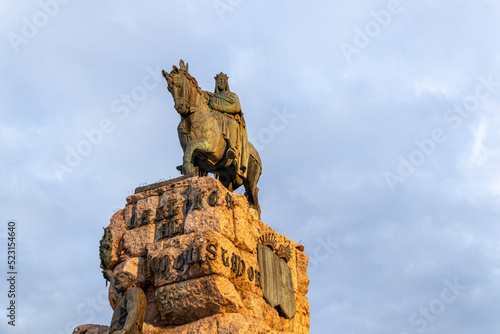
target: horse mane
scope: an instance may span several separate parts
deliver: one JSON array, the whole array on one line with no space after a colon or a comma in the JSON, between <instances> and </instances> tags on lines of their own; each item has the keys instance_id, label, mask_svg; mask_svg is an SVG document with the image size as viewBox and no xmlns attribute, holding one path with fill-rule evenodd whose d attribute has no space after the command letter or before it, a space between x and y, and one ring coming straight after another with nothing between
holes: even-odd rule
<instances>
[{"instance_id":1,"label":"horse mane","mask_svg":"<svg viewBox=\"0 0 500 334\"><path fill-rule=\"evenodd\" d=\"M196 79L192 76L186 70L180 69L174 66L174 70L172 72L176 73L177 74L181 74L181 70L185 76L196 88L198 93L203 97L204 103L208 105L208 100L205 95L204 92L199 86Z\"/></svg>"}]
</instances>

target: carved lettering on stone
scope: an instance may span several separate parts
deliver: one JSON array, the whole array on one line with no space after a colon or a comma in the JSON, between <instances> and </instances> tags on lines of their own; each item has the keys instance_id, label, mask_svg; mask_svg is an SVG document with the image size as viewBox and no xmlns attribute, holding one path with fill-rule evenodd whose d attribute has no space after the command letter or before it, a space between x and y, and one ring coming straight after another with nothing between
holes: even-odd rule
<instances>
[{"instance_id":1,"label":"carved lettering on stone","mask_svg":"<svg viewBox=\"0 0 500 334\"><path fill-rule=\"evenodd\" d=\"M203 208L202 195L203 194L199 193L195 195L193 203L193 210L201 210Z\"/></svg>"},{"instance_id":2,"label":"carved lettering on stone","mask_svg":"<svg viewBox=\"0 0 500 334\"><path fill-rule=\"evenodd\" d=\"M161 223L159 227L158 227L156 240L159 241L179 234L182 233L182 224L179 220L175 219Z\"/></svg>"},{"instance_id":3,"label":"carved lettering on stone","mask_svg":"<svg viewBox=\"0 0 500 334\"><path fill-rule=\"evenodd\" d=\"M147 224L149 220L150 209L143 211L141 215L136 224L137 227L139 227Z\"/></svg>"},{"instance_id":4,"label":"carved lettering on stone","mask_svg":"<svg viewBox=\"0 0 500 334\"><path fill-rule=\"evenodd\" d=\"M237 276L239 277L244 275L246 269L246 265L244 261L240 258L238 262Z\"/></svg>"},{"instance_id":5,"label":"carved lettering on stone","mask_svg":"<svg viewBox=\"0 0 500 334\"><path fill-rule=\"evenodd\" d=\"M170 202L167 207L167 218L171 218L177 215L178 213L178 209L175 205L175 202Z\"/></svg>"},{"instance_id":6,"label":"carved lettering on stone","mask_svg":"<svg viewBox=\"0 0 500 334\"><path fill-rule=\"evenodd\" d=\"M253 281L255 274L254 269L251 265L248 269L247 275L248 273L248 279L251 281Z\"/></svg>"},{"instance_id":7,"label":"carved lettering on stone","mask_svg":"<svg viewBox=\"0 0 500 334\"><path fill-rule=\"evenodd\" d=\"M209 254L206 255L206 260L216 260L217 256L217 247L219 247L215 244L209 244L206 246L206 250Z\"/></svg>"},{"instance_id":8,"label":"carved lettering on stone","mask_svg":"<svg viewBox=\"0 0 500 334\"><path fill-rule=\"evenodd\" d=\"M231 271L236 272L237 272L238 268L239 256L233 253L231 259Z\"/></svg>"},{"instance_id":9,"label":"carved lettering on stone","mask_svg":"<svg viewBox=\"0 0 500 334\"><path fill-rule=\"evenodd\" d=\"M228 193L230 192L228 192L225 197L226 207L229 209L233 209L233 201L232 196Z\"/></svg>"},{"instance_id":10,"label":"carved lettering on stone","mask_svg":"<svg viewBox=\"0 0 500 334\"><path fill-rule=\"evenodd\" d=\"M162 258L152 258L149 262L149 267L148 265L149 272L157 273L161 273L168 272L170 269L170 256L166 256Z\"/></svg>"},{"instance_id":11,"label":"carved lettering on stone","mask_svg":"<svg viewBox=\"0 0 500 334\"><path fill-rule=\"evenodd\" d=\"M135 227L136 226L137 216L135 212L135 209L134 212L132 214L128 228L129 227L131 229Z\"/></svg>"},{"instance_id":12,"label":"carved lettering on stone","mask_svg":"<svg viewBox=\"0 0 500 334\"><path fill-rule=\"evenodd\" d=\"M163 212L164 206L162 206L157 208L155 216L155 223L157 223L163 220L164 218L164 214Z\"/></svg>"},{"instance_id":13,"label":"carved lettering on stone","mask_svg":"<svg viewBox=\"0 0 500 334\"><path fill-rule=\"evenodd\" d=\"M208 202L209 206L213 207L217 205L218 205L218 195L219 197L218 192L220 191L216 190L210 194L208 198Z\"/></svg>"},{"instance_id":14,"label":"carved lettering on stone","mask_svg":"<svg viewBox=\"0 0 500 334\"><path fill-rule=\"evenodd\" d=\"M227 267L229 267L229 257L224 255L228 252L228 251L223 248L221 248L222 254L222 260L223 264Z\"/></svg>"},{"instance_id":15,"label":"carved lettering on stone","mask_svg":"<svg viewBox=\"0 0 500 334\"><path fill-rule=\"evenodd\" d=\"M185 265L188 265L192 263L200 261L200 252L198 247L194 248L189 248L179 255L174 262L174 266L173 264L174 269L178 270L182 270Z\"/></svg>"}]
</instances>

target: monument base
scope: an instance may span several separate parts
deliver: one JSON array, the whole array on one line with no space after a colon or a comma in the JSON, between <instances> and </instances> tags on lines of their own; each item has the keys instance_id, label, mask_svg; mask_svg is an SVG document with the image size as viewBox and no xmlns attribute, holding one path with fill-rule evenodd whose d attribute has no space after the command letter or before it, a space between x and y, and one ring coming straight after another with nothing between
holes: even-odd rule
<instances>
[{"instance_id":1,"label":"monument base","mask_svg":"<svg viewBox=\"0 0 500 334\"><path fill-rule=\"evenodd\" d=\"M127 206L113 215L101 243L101 267L113 270L114 275L124 271L133 274L137 279L136 285L144 290L147 301L145 321L143 328L143 334L206 333L309 333L309 304L306 296L309 280L306 274L308 259L303 252L303 246L277 233L259 219L256 211L250 207L244 195L231 193L217 180L209 176L186 178L145 187L127 198ZM107 334L108 326L84 325L76 328L73 334ZM109 296L111 307L115 308L118 302L111 292Z\"/></svg>"},{"instance_id":2,"label":"monument base","mask_svg":"<svg viewBox=\"0 0 500 334\"><path fill-rule=\"evenodd\" d=\"M267 334L310 333L304 327L303 331L277 331L270 328L264 321L253 318L248 318L241 314L237 313L227 313L225 314L219 314L201 319L188 324L171 327L158 327L145 322L142 334L186 334L190 333L203 334ZM97 325L81 325L74 330L73 334L108 334L109 327Z\"/></svg>"}]
</instances>

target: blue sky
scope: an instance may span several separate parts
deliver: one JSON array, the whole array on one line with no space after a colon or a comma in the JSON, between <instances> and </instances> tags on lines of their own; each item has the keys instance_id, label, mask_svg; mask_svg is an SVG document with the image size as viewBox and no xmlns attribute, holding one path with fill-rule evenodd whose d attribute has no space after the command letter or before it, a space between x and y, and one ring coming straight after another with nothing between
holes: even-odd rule
<instances>
[{"instance_id":1,"label":"blue sky","mask_svg":"<svg viewBox=\"0 0 500 334\"><path fill-rule=\"evenodd\" d=\"M29 2L0 2L0 141L0 217L4 231L0 231L0 247L5 255L7 221L16 220L18 236L18 316L16 328L7 327L5 317L0 323L1 333L71 333L75 326L87 323L108 324L112 313L99 267L98 246L102 231L115 211L125 206L125 199L139 185L177 176L182 154L176 131L179 118L160 72L184 59L203 90L213 90L215 73L227 72L231 89L240 97L251 140L260 152L264 169L259 185L263 221L294 240L302 242L309 257L311 333L373 334L446 333L462 334L497 333L500 327L496 310L500 301L500 116L500 90L499 3L495 1L309 1L255 1L233 0L162 2L40 0ZM7 306L5 279L0 301Z\"/></svg>"}]
</instances>

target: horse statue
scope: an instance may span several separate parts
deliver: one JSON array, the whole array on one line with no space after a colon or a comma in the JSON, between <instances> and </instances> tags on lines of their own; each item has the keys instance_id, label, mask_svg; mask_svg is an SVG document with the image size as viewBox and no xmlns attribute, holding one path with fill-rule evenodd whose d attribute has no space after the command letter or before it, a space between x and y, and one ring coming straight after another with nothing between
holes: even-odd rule
<instances>
[{"instance_id":1,"label":"horse statue","mask_svg":"<svg viewBox=\"0 0 500 334\"><path fill-rule=\"evenodd\" d=\"M244 185L245 193L251 207L257 210L260 218L260 207L258 201L258 191L257 184L262 171L262 166L260 157L253 145L244 138L247 143L248 150L245 174L245 178L238 174L238 170L235 166L235 158L233 154L227 154L230 147L223 125L228 116L209 107L209 98L207 93L201 90L195 78L188 73L188 67L181 59L179 68L174 65L170 74L162 69L162 74L168 84L168 89L174 100L174 107L181 117L177 130L181 146L184 153L182 166L177 167L184 175L194 173L204 177L210 171L230 192Z\"/></svg>"}]
</instances>

